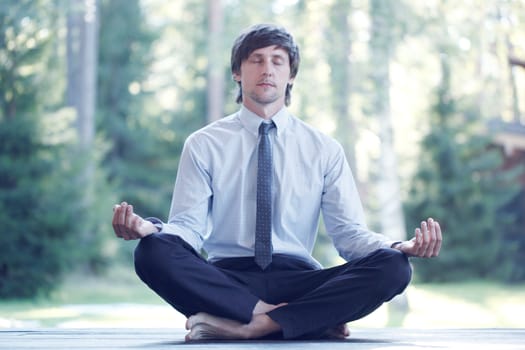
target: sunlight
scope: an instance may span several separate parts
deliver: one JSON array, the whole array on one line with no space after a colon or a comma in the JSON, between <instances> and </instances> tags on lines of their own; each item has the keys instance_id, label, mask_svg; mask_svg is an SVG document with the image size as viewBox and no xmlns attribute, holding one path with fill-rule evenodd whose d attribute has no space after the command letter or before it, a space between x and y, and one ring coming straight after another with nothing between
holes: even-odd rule
<instances>
[{"instance_id":1,"label":"sunlight","mask_svg":"<svg viewBox=\"0 0 525 350\"><path fill-rule=\"evenodd\" d=\"M299 0L277 0L279 1L275 1L272 6L272 9L275 14L280 14L284 12L288 7L295 5L298 1Z\"/></svg>"}]
</instances>

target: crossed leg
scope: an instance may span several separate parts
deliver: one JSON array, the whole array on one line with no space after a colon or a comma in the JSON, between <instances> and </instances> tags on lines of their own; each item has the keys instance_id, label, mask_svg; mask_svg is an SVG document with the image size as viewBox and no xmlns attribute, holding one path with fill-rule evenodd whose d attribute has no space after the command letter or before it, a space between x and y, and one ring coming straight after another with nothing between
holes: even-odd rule
<instances>
[{"instance_id":1,"label":"crossed leg","mask_svg":"<svg viewBox=\"0 0 525 350\"><path fill-rule=\"evenodd\" d=\"M260 338L273 333L279 332L281 329L280 325L271 319L266 313L287 304L285 303L274 305L268 304L261 301L255 307L252 320L247 324L232 320L215 316L202 312L192 316L186 321L186 329L190 331L185 338L186 342L204 340L231 339L243 340ZM331 339L345 339L351 334L346 324L341 325L326 331L325 337Z\"/></svg>"},{"instance_id":2,"label":"crossed leg","mask_svg":"<svg viewBox=\"0 0 525 350\"><path fill-rule=\"evenodd\" d=\"M263 337L270 334L275 333L281 330L280 325L271 319L266 313L287 304L284 303L277 305L268 304L260 300L256 305L253 312L253 316L250 322L246 324L236 321L211 315L203 312L199 313L188 318L186 325L186 329L190 331L185 337L186 341L204 340L213 339L254 339Z\"/></svg>"},{"instance_id":3,"label":"crossed leg","mask_svg":"<svg viewBox=\"0 0 525 350\"><path fill-rule=\"evenodd\" d=\"M253 312L251 320L246 323L238 322L208 314L197 314L189 318L186 326L190 331L186 340L217 339L256 339L281 330L285 339L302 338L322 338L343 339L350 335L345 323L358 319L368 314L404 289L410 280L411 270L406 256L394 250L386 249L377 251L365 257L331 269L307 272L294 275L286 275L287 284L281 281L277 286L279 290L289 286L311 291L296 298L282 295L275 300L290 300L290 304L272 305L260 314ZM312 289L305 285L312 283L316 286Z\"/></svg>"},{"instance_id":4,"label":"crossed leg","mask_svg":"<svg viewBox=\"0 0 525 350\"><path fill-rule=\"evenodd\" d=\"M228 339L253 339L279 332L286 339L318 337L343 338L349 335L345 323L359 318L371 312L382 303L402 291L409 282L411 272L406 256L395 250L379 250L366 257L331 269L306 271L277 271L277 282L272 282L268 303L262 301L268 296L266 292L255 292L268 285L256 286L261 280L259 276L232 271L228 272L209 264L178 237L165 234L153 234L141 240L134 255L137 274L147 285L188 318L186 325L189 332L185 340ZM289 300L290 304L280 303ZM230 302L236 300L235 306Z\"/></svg>"}]
</instances>

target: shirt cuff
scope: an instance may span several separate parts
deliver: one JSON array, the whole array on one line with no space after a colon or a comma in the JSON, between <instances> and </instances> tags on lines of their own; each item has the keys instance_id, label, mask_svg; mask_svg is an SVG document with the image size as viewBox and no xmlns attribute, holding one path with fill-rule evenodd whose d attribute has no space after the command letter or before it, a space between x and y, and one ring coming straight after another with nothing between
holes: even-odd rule
<instances>
[{"instance_id":1,"label":"shirt cuff","mask_svg":"<svg viewBox=\"0 0 525 350\"><path fill-rule=\"evenodd\" d=\"M390 248L395 249L396 249L395 247L403 242L401 241L395 241L390 243Z\"/></svg>"},{"instance_id":2,"label":"shirt cuff","mask_svg":"<svg viewBox=\"0 0 525 350\"><path fill-rule=\"evenodd\" d=\"M163 222L159 219L155 217L148 217L144 219L150 222L156 227L157 231L157 232L161 232L163 228Z\"/></svg>"}]
</instances>

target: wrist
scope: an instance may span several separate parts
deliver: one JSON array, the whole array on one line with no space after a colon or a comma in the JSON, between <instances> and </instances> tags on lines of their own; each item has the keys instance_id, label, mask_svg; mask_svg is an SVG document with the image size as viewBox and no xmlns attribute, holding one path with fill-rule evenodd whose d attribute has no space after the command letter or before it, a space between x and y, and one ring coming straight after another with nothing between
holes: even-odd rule
<instances>
[{"instance_id":1,"label":"wrist","mask_svg":"<svg viewBox=\"0 0 525 350\"><path fill-rule=\"evenodd\" d=\"M152 224L152 232L150 233L157 233L162 231L163 227L163 222L159 219L155 217L148 217L144 219Z\"/></svg>"},{"instance_id":2,"label":"wrist","mask_svg":"<svg viewBox=\"0 0 525 350\"><path fill-rule=\"evenodd\" d=\"M394 249L401 250L399 249L401 245L404 242L400 241L395 241L397 242L392 243L390 247L393 249Z\"/></svg>"}]
</instances>

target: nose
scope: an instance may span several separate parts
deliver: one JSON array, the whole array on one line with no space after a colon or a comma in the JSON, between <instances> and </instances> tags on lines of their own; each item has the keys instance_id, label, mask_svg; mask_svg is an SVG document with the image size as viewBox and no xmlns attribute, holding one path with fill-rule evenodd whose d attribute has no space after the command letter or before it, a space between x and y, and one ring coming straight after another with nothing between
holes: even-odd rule
<instances>
[{"instance_id":1,"label":"nose","mask_svg":"<svg viewBox=\"0 0 525 350\"><path fill-rule=\"evenodd\" d=\"M268 59L269 60L264 60L262 67L262 74L266 76L273 76L274 71L274 67L272 61Z\"/></svg>"}]
</instances>

